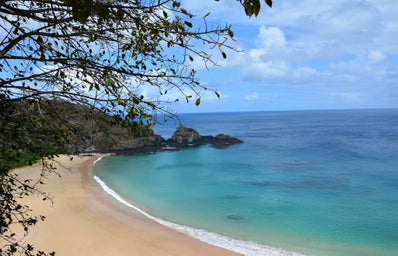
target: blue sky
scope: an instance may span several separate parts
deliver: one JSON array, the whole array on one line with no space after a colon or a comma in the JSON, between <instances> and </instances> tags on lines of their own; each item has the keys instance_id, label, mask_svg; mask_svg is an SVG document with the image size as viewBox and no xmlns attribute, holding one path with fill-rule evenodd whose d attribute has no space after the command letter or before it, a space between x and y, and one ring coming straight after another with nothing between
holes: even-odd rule
<instances>
[{"instance_id":1,"label":"blue sky","mask_svg":"<svg viewBox=\"0 0 398 256\"><path fill-rule=\"evenodd\" d=\"M209 87L216 89L222 95L219 100L213 94L204 92L200 106L195 106L194 101L189 104L181 103L171 106L176 112L258 111L271 110L378 108L398 108L398 0L357 0L353 1L329 0L322 1L308 0L275 0L273 8L269 9L264 4L259 16L250 18L246 17L243 10L237 1L226 0L218 1L207 0L205 1L182 1L186 8L199 16L211 11L209 21L220 24L231 23L237 42L232 44L243 51L237 52L227 52L228 58L224 60L216 54L215 58L220 65L207 70L198 65L198 74L201 82Z\"/></svg>"}]
</instances>

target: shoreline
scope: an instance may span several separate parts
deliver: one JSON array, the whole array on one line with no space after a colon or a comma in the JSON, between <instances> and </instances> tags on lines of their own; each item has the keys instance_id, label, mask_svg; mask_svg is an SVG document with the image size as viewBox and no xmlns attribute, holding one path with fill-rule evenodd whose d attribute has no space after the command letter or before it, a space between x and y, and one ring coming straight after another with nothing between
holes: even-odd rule
<instances>
[{"instance_id":1,"label":"shoreline","mask_svg":"<svg viewBox=\"0 0 398 256\"><path fill-rule=\"evenodd\" d=\"M62 177L53 174L47 178L46 183L40 188L54 197L54 204L43 201L37 196L30 197L23 199L22 203L29 205L35 215L46 215L46 220L32 227L28 235L24 241L33 244L36 250L40 250L48 252L55 251L57 255L123 255L190 256L210 255L231 256L242 255L225 249L205 243L187 235L162 225L123 205L112 198L100 187L93 177L94 161L105 155L83 156L75 156L71 162L68 156L62 155L56 159L63 166L69 169L60 168L56 170ZM35 177L40 174L40 164L28 167L20 168L15 171L22 177Z\"/></svg>"},{"instance_id":2,"label":"shoreline","mask_svg":"<svg viewBox=\"0 0 398 256\"><path fill-rule=\"evenodd\" d=\"M302 254L283 250L278 248L274 248L254 243L254 242L239 240L235 239L219 234L201 229L181 225L158 218L151 215L134 205L125 200L113 190L106 185L101 179L96 176L94 176L95 181L101 186L103 190L115 199L126 206L133 209L149 219L162 225L194 238L205 243L232 251L247 256L270 255L279 255L302 256Z\"/></svg>"},{"instance_id":3,"label":"shoreline","mask_svg":"<svg viewBox=\"0 0 398 256\"><path fill-rule=\"evenodd\" d=\"M185 226L168 221L152 215L144 210L133 202L130 202L118 194L103 181L92 173L91 177L95 180L105 193L109 194L112 198L125 206L132 209L147 218L166 227L194 238L207 244L228 250L246 256L256 256L260 255L269 256L285 255L294 256L302 256L304 255L294 252L285 250L280 248L276 248L260 244L254 242L235 239L224 235L201 229ZM93 166L102 159L102 156L93 162Z\"/></svg>"}]
</instances>

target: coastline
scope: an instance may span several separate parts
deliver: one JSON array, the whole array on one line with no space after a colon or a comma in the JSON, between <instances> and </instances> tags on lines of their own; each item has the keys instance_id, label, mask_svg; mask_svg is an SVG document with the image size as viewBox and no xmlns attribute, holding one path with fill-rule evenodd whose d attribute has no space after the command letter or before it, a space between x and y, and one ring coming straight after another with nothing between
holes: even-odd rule
<instances>
[{"instance_id":1,"label":"coastline","mask_svg":"<svg viewBox=\"0 0 398 256\"><path fill-rule=\"evenodd\" d=\"M93 170L94 162L102 155L86 156L75 156L71 162L68 156L62 155L56 160L68 169L58 167L57 171L61 176L61 178L56 175L50 175L42 187L43 191L54 197L54 206L37 196L26 198L22 201L31 207L33 214L46 216L46 220L32 227L25 241L33 244L35 248L49 252L55 251L57 255L153 255L161 256L172 255L190 256L209 255L231 256L240 254L199 241L199 240L160 224L144 216L136 211L121 204L112 198L99 186L93 178ZM35 166L22 168L15 170L23 177L36 177L40 172L40 164Z\"/></svg>"},{"instance_id":2,"label":"coastline","mask_svg":"<svg viewBox=\"0 0 398 256\"><path fill-rule=\"evenodd\" d=\"M155 217L149 214L138 207L125 200L109 187L100 179L96 176L94 176L95 181L103 188L103 190L116 200L128 207L133 209L149 219L162 225L187 235L210 245L222 248L247 256L256 256L260 255L269 256L287 255L292 256L301 256L303 255L293 252L287 251L277 248L270 247L258 244L248 241L234 239L223 235L200 229L184 226Z\"/></svg>"},{"instance_id":3,"label":"coastline","mask_svg":"<svg viewBox=\"0 0 398 256\"><path fill-rule=\"evenodd\" d=\"M113 200L118 202L131 209L143 216L155 222L179 232L187 235L205 243L237 253L240 255L251 256L257 256L261 255L266 256L278 256L282 255L289 256L302 256L304 255L291 251L289 251L279 248L272 247L248 241L235 239L224 235L201 229L185 226L162 219L147 212L140 206L138 206L133 202L128 201L115 192L112 188L108 187L106 183L92 173L91 177ZM101 157L94 161L93 165L94 165L103 158Z\"/></svg>"}]
</instances>

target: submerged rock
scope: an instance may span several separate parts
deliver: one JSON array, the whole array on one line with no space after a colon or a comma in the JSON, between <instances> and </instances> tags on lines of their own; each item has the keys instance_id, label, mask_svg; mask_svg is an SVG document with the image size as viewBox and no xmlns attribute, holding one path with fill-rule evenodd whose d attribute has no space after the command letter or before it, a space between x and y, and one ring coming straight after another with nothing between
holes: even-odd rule
<instances>
[{"instance_id":1,"label":"submerged rock","mask_svg":"<svg viewBox=\"0 0 398 256\"><path fill-rule=\"evenodd\" d=\"M240 214L231 214L227 216L228 219L235 220L240 220L244 219L244 216Z\"/></svg>"},{"instance_id":2,"label":"submerged rock","mask_svg":"<svg viewBox=\"0 0 398 256\"><path fill-rule=\"evenodd\" d=\"M303 165L306 163L299 160L292 160L288 162L285 164L290 165Z\"/></svg>"}]
</instances>

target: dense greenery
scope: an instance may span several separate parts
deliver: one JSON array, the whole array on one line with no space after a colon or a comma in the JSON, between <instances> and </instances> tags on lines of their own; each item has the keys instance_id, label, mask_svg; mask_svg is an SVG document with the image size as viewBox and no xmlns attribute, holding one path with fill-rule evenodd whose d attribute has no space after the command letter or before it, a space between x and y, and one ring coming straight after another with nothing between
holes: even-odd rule
<instances>
[{"instance_id":1,"label":"dense greenery","mask_svg":"<svg viewBox=\"0 0 398 256\"><path fill-rule=\"evenodd\" d=\"M193 99L196 105L200 104L200 90L212 90L201 85L191 64L195 61L214 63L210 51L216 49L222 57L226 58L225 49L234 49L227 44L234 37L229 25L221 26L208 24L207 17L197 17L184 8L181 2L174 0L146 0L142 1L94 0L0 0L0 90L0 242L0 255L9 255L17 253L28 255L45 255L45 252L35 251L32 245L23 242L23 237L17 239L11 227L18 223L27 234L30 226L44 218L29 215L29 207L18 204L18 198L35 193L41 194L45 200L49 197L37 188L48 173L53 171L52 165L47 160L59 153L72 153L81 151L79 140L91 139L83 131L94 131L106 133L111 125L118 127L129 127L132 135L143 132L142 127L152 128L153 124L153 113L160 111L172 115L165 103L171 103L179 98L166 98L146 99L143 93L144 88L156 89L160 96L177 92L187 100ZM16 166L34 163L38 158L42 161L42 177L39 181L21 180L9 171ZM260 0L239 0L248 16L257 16L260 10ZM105 146L113 141L108 136L103 142ZM271 5L272 1L266 0L267 5ZM215 97L220 95L214 89Z\"/></svg>"}]
</instances>

